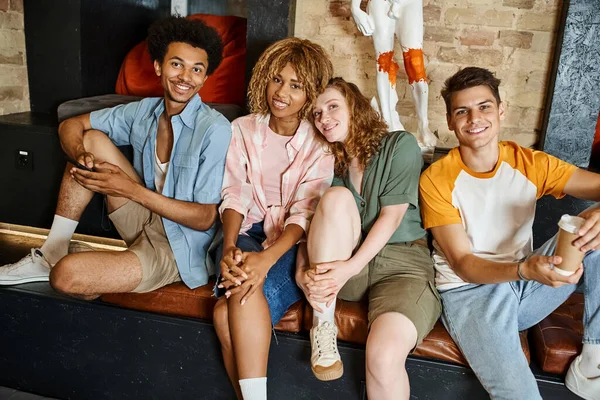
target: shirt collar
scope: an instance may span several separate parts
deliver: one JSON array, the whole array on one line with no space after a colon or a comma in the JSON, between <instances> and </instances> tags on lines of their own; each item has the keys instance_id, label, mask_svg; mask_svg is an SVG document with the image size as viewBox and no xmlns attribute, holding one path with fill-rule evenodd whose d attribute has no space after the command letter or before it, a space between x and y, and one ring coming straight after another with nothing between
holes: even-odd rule
<instances>
[{"instance_id":1,"label":"shirt collar","mask_svg":"<svg viewBox=\"0 0 600 400\"><path fill-rule=\"evenodd\" d=\"M180 114L179 114L174 117L179 117L184 124L189 128L193 129L194 125L195 117L198 111L202 107L203 103L199 95L194 95L191 100L187 103L185 107ZM164 99L163 97L149 113L146 118L153 116L157 118L163 113L165 108L164 103Z\"/></svg>"}]
</instances>

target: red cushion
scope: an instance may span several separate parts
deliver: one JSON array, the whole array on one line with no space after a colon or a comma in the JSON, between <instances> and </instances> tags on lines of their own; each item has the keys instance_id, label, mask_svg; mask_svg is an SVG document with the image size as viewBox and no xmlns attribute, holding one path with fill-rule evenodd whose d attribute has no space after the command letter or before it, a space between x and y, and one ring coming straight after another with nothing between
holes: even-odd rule
<instances>
[{"instance_id":1,"label":"red cushion","mask_svg":"<svg viewBox=\"0 0 600 400\"><path fill-rule=\"evenodd\" d=\"M245 105L245 80L246 36L246 19L233 16L218 16L202 14L195 14L188 17L190 19L199 19L217 30L223 41L224 46L223 59L220 65L207 79L199 94L204 102ZM152 61L148 52L146 40L135 46L126 56L120 70L116 85L116 94L131 95L147 97L158 97L163 96L163 89L159 78L155 73Z\"/></svg>"}]
</instances>

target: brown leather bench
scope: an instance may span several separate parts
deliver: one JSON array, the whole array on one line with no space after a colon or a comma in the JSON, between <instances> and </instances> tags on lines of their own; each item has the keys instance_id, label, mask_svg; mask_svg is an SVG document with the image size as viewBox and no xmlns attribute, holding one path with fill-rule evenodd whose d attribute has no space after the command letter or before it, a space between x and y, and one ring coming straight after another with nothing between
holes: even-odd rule
<instances>
[{"instance_id":1,"label":"brown leather bench","mask_svg":"<svg viewBox=\"0 0 600 400\"><path fill-rule=\"evenodd\" d=\"M148 293L135 293L107 294L100 297L102 301L128 308L137 310L177 316L203 319L212 321L213 315L213 309L217 300L213 294L214 280L208 284L192 290L188 288L182 283L175 283ZM302 316L304 308L304 302L300 301L291 306L289 310L274 328L278 330L288 332L299 332L301 328Z\"/></svg>"},{"instance_id":2,"label":"brown leather bench","mask_svg":"<svg viewBox=\"0 0 600 400\"><path fill-rule=\"evenodd\" d=\"M173 284L149 293L106 294L101 297L102 301L124 307L144 311L186 317L212 320L212 311L217 299L213 295L214 281L206 285L193 290L188 289L183 283ZM337 300L336 305L336 323L338 327L338 339L345 341L362 344L366 344L367 332L367 308L365 303ZM418 356L436 359L462 365L469 366L455 343L439 321L434 327L432 331L413 353ZM290 308L280 322L275 326L276 330L287 332L298 332L302 329L307 331L311 328L312 308L303 301L299 301ZM529 361L530 353L526 333L522 332L521 339L524 353Z\"/></svg>"},{"instance_id":3,"label":"brown leather bench","mask_svg":"<svg viewBox=\"0 0 600 400\"><path fill-rule=\"evenodd\" d=\"M564 375L575 357L580 353L582 348L584 297L579 293L574 293L565 303L537 325L530 329L530 340L533 356L536 362L544 372Z\"/></svg>"}]
</instances>

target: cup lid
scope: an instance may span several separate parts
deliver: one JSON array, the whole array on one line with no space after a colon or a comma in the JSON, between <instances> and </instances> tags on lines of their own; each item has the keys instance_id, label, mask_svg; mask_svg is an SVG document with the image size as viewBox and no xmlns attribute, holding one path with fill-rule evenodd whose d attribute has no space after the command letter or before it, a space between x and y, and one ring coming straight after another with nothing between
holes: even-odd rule
<instances>
[{"instance_id":1,"label":"cup lid","mask_svg":"<svg viewBox=\"0 0 600 400\"><path fill-rule=\"evenodd\" d=\"M576 234L583 225L585 223L585 219L581 217L568 215L569 214L563 214L558 224L560 228L566 231L571 233Z\"/></svg>"}]
</instances>

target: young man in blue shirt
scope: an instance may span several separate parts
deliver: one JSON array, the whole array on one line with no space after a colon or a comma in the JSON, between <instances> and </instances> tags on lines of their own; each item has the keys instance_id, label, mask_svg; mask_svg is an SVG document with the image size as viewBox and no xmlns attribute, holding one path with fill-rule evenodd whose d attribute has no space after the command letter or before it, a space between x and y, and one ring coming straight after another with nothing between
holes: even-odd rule
<instances>
[{"instance_id":1,"label":"young man in blue shirt","mask_svg":"<svg viewBox=\"0 0 600 400\"><path fill-rule=\"evenodd\" d=\"M15 284L38 281L49 281L56 290L82 299L93 299L104 293L119 292L147 292L181 280L189 287L194 288L207 283L209 274L206 264L206 252L214 234L226 154L231 135L231 125L222 115L206 106L197 95L207 78L220 64L222 57L222 43L216 31L201 22L178 17L169 17L155 23L149 30L148 45L156 73L160 77L164 92L163 98L147 98L140 101L93 112L66 120L58 126L61 145L67 155L89 170L68 164L61 185L56 213L48 238L40 249L32 249L31 253L17 263L0 268L0 284ZM110 219L128 246L127 251L98 251L67 254L70 241L81 215L95 192L106 195ZM133 166L115 146L133 145Z\"/></svg>"}]
</instances>

